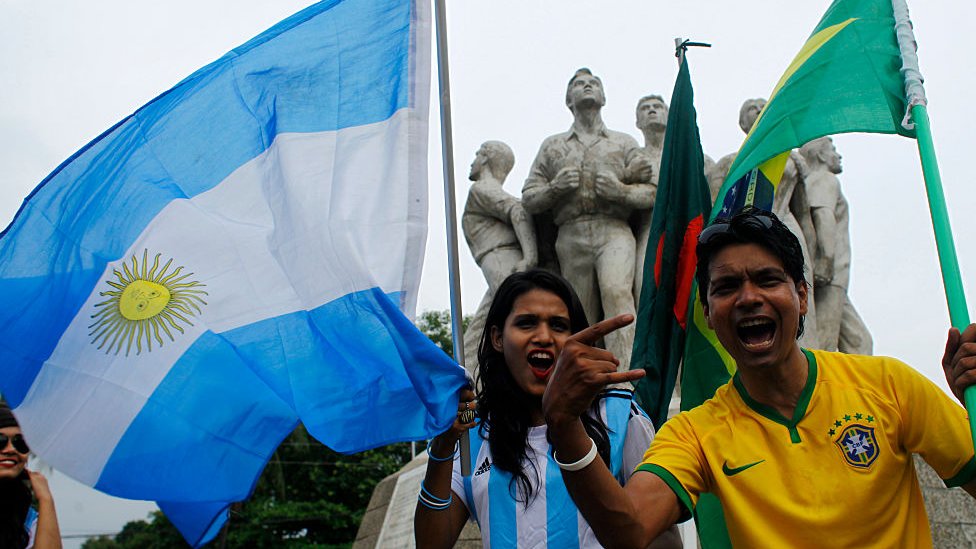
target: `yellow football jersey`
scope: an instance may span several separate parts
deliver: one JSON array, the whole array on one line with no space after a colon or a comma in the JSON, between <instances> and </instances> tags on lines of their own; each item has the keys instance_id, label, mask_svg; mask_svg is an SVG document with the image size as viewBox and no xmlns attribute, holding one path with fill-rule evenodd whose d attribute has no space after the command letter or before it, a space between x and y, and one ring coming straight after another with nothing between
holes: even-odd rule
<instances>
[{"instance_id":1,"label":"yellow football jersey","mask_svg":"<svg viewBox=\"0 0 976 549\"><path fill-rule=\"evenodd\" d=\"M682 503L692 512L701 493L711 492L721 500L730 537L735 547L932 547L932 542L922 497L911 455L918 452L951 487L964 484L976 476L976 462L965 410L916 371L896 359L804 350L810 367L807 383L792 419L750 398L737 374L707 402L664 423L638 469L659 475L675 492Z\"/></svg>"}]
</instances>

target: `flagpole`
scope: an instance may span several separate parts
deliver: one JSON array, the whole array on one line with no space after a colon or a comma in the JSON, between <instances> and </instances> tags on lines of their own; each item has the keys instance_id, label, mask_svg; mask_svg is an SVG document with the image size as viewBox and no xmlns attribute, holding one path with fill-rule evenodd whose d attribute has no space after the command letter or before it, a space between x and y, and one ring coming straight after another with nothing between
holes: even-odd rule
<instances>
[{"instance_id":1,"label":"flagpole","mask_svg":"<svg viewBox=\"0 0 976 549\"><path fill-rule=\"evenodd\" d=\"M933 141L930 122L926 108L927 102L917 56L917 46L906 0L891 0L895 34L902 60L901 73L904 79L905 93L909 108L901 125L908 129L915 129L917 142L943 280L951 324L962 332L969 324L970 320L946 205L944 192ZM976 446L976 386L971 386L964 393L965 404L969 417L972 437Z\"/></svg>"},{"instance_id":2,"label":"flagpole","mask_svg":"<svg viewBox=\"0 0 976 549\"><path fill-rule=\"evenodd\" d=\"M446 224L453 348L453 355L456 362L463 366L465 362L463 343L462 309L460 298L460 279L458 255L458 245L452 128L447 42L446 11L445 0L435 0L435 17L440 111L445 218ZM462 476L470 476L470 445L468 431L464 430L459 441L461 472Z\"/></svg>"},{"instance_id":3,"label":"flagpole","mask_svg":"<svg viewBox=\"0 0 976 549\"><path fill-rule=\"evenodd\" d=\"M944 193L933 142L930 123L924 104L915 104L912 109L912 119L915 124L918 146L926 190L950 317L951 324L962 332L970 322L962 280L948 216ZM973 438L976 445L976 386L969 386L964 395Z\"/></svg>"}]
</instances>

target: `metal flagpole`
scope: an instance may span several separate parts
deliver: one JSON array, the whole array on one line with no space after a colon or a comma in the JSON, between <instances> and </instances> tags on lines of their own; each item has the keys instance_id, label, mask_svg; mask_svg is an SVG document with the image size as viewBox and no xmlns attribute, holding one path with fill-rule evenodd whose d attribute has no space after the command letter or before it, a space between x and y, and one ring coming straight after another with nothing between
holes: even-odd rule
<instances>
[{"instance_id":1,"label":"metal flagpole","mask_svg":"<svg viewBox=\"0 0 976 549\"><path fill-rule=\"evenodd\" d=\"M456 203L454 177L453 147L448 58L445 0L435 0L435 15L439 94L442 145L442 159L444 186L444 200L447 235L447 244L451 307L451 316L454 360L459 364L464 365L462 311L460 297ZM459 441L461 470L462 476L470 476L470 445L468 432L464 430Z\"/></svg>"},{"instance_id":2,"label":"metal flagpole","mask_svg":"<svg viewBox=\"0 0 976 549\"><path fill-rule=\"evenodd\" d=\"M892 0L893 15L895 20L895 33L902 59L901 72L905 80L905 91L909 109L902 123L904 127L916 130L916 137L943 280L951 324L962 332L970 322L966 300L952 234L926 106L927 102L918 65L917 46L913 32L906 0ZM966 389L964 396L973 438L976 445L976 385Z\"/></svg>"}]
</instances>

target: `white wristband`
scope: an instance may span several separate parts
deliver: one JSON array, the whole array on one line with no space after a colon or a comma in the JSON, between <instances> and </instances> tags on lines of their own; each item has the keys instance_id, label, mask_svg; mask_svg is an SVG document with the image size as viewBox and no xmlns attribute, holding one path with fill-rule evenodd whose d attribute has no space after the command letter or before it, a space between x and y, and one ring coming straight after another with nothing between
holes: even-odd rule
<instances>
[{"instance_id":1,"label":"white wristband","mask_svg":"<svg viewBox=\"0 0 976 549\"><path fill-rule=\"evenodd\" d=\"M554 450L553 454L553 458L560 469L568 471L578 471L586 467L593 462L597 455L597 445L590 437L591 443L591 447L587 454L577 461L572 463L563 463L559 461Z\"/></svg>"}]
</instances>

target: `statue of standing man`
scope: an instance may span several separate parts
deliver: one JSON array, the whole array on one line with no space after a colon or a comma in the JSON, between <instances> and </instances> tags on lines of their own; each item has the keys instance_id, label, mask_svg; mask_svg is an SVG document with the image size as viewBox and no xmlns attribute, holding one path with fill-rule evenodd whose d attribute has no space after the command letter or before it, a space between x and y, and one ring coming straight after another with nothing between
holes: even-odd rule
<instances>
[{"instance_id":1,"label":"statue of standing man","mask_svg":"<svg viewBox=\"0 0 976 549\"><path fill-rule=\"evenodd\" d=\"M569 131L551 136L544 141L534 161L523 189L523 205L530 214L549 214L557 228L555 247L560 271L577 290L590 322L624 313L635 314L634 283L636 248L635 233L628 221L636 210L648 210L653 206L654 192L652 181L634 180L629 164L640 149L637 142L629 135L607 129L600 114L606 100L602 82L587 69L579 69L568 83L566 103L575 120ZM632 324L607 335L605 343L620 361L620 370L628 370L635 329Z\"/></svg>"},{"instance_id":2,"label":"statue of standing man","mask_svg":"<svg viewBox=\"0 0 976 549\"><path fill-rule=\"evenodd\" d=\"M535 266L538 260L536 237L531 218L527 214L518 199L504 191L503 184L514 163L514 155L507 145L499 141L487 141L478 149L468 177L473 183L470 189L462 217L462 230L476 262L482 269L492 295L504 279L514 272L526 270Z\"/></svg>"},{"instance_id":3,"label":"statue of standing man","mask_svg":"<svg viewBox=\"0 0 976 549\"><path fill-rule=\"evenodd\" d=\"M514 165L513 151L505 143L498 141L487 141L479 148L471 165L469 179L473 182L469 190L461 220L462 230L471 252L484 275L488 288L464 335L464 352L469 372L474 376L478 346L488 311L496 289L509 274L535 267L538 261L537 238L531 217L524 210L519 199L507 193L503 188L504 181Z\"/></svg>"},{"instance_id":4,"label":"statue of standing man","mask_svg":"<svg viewBox=\"0 0 976 549\"><path fill-rule=\"evenodd\" d=\"M872 350L872 339L865 325L853 306L847 294L850 274L851 250L848 223L848 204L842 192L837 176L842 171L841 158L829 137L823 137L805 144L800 150L808 170L805 177L805 185L815 231L815 244L812 248L813 262L814 296L816 307L819 348L857 354L870 354Z\"/></svg>"},{"instance_id":5,"label":"statue of standing man","mask_svg":"<svg viewBox=\"0 0 976 549\"><path fill-rule=\"evenodd\" d=\"M660 170L665 135L669 113L669 108L661 95L649 95L639 99L636 108L636 126L642 133L644 137L644 146L641 152L651 170L650 179L653 183L653 194L656 199L656 187L659 182ZM652 218L653 209L636 211L632 224L636 230L636 236L635 299L639 301L641 287L643 280L643 269ZM647 175L643 179L648 180Z\"/></svg>"}]
</instances>

